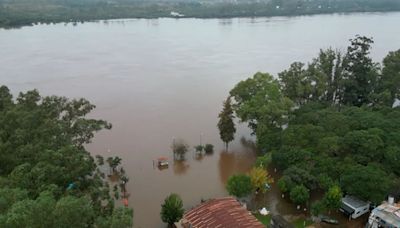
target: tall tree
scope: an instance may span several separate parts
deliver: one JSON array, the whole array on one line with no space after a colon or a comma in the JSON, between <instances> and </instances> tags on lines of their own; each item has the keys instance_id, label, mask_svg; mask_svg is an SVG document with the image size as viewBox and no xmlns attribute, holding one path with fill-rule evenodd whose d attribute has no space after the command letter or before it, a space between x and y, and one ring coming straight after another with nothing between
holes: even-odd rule
<instances>
[{"instance_id":1,"label":"tall tree","mask_svg":"<svg viewBox=\"0 0 400 228\"><path fill-rule=\"evenodd\" d=\"M371 58L369 57L371 46L373 42L372 38L357 35L354 39L350 39L351 45L348 47L345 59L346 64L345 69L346 77L344 83L344 93L343 102L348 105L360 106L365 105L369 105L377 82L378 76L378 69L377 64L373 62Z\"/></svg>"},{"instance_id":2,"label":"tall tree","mask_svg":"<svg viewBox=\"0 0 400 228\"><path fill-rule=\"evenodd\" d=\"M294 102L298 105L301 105L307 102L310 97L312 88L311 82L307 76L307 72L304 68L304 63L299 62L295 62L290 65L289 69L285 70L278 74L279 79L283 94Z\"/></svg>"},{"instance_id":3,"label":"tall tree","mask_svg":"<svg viewBox=\"0 0 400 228\"><path fill-rule=\"evenodd\" d=\"M384 58L383 62L383 66L382 73L380 81L380 92L384 94L386 93L389 95L387 100L385 102L386 106L392 107L396 99L400 99L400 48L399 50L391 52Z\"/></svg>"},{"instance_id":4,"label":"tall tree","mask_svg":"<svg viewBox=\"0 0 400 228\"><path fill-rule=\"evenodd\" d=\"M236 131L235 125L233 120L234 118L233 111L231 103L231 97L229 97L224 101L223 105L223 109L219 115L219 119L218 126L220 134L220 137L225 144L226 146L226 150L228 150L228 145L233 139L234 141L234 135Z\"/></svg>"},{"instance_id":5,"label":"tall tree","mask_svg":"<svg viewBox=\"0 0 400 228\"><path fill-rule=\"evenodd\" d=\"M230 91L230 95L235 99L234 109L236 116L240 118L240 120L247 123L257 137L257 144L263 151L270 150L275 147L277 147L280 141L280 132L287 123L290 111L293 106L293 102L282 94L279 82L267 73L262 73L258 72L252 77L246 80L240 82Z\"/></svg>"}]
</instances>

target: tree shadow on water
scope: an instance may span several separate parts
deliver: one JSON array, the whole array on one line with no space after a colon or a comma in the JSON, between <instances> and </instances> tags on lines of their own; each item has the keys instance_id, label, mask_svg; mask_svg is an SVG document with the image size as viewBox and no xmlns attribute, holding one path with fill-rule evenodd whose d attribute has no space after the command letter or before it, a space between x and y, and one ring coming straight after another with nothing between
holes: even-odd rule
<instances>
[{"instance_id":1,"label":"tree shadow on water","mask_svg":"<svg viewBox=\"0 0 400 228\"><path fill-rule=\"evenodd\" d=\"M179 160L175 160L173 166L173 171L175 175L182 175L186 174L189 168L190 168L189 163L188 165L186 161Z\"/></svg>"}]
</instances>

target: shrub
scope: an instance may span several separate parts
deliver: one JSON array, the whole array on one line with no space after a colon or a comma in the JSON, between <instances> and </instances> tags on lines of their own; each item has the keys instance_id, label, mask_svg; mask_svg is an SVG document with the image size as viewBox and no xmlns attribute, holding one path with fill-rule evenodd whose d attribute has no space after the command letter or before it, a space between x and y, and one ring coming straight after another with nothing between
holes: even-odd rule
<instances>
[{"instance_id":1,"label":"shrub","mask_svg":"<svg viewBox=\"0 0 400 228\"><path fill-rule=\"evenodd\" d=\"M290 192L290 198L294 203L298 204L302 204L306 203L310 196L309 194L309 190L303 185L296 185Z\"/></svg>"},{"instance_id":2,"label":"shrub","mask_svg":"<svg viewBox=\"0 0 400 228\"><path fill-rule=\"evenodd\" d=\"M209 154L213 153L214 149L214 146L211 144L206 144L204 148L205 152L205 153Z\"/></svg>"},{"instance_id":3,"label":"shrub","mask_svg":"<svg viewBox=\"0 0 400 228\"><path fill-rule=\"evenodd\" d=\"M248 195L251 193L252 187L251 180L249 176L242 174L238 174L240 175L234 175L229 178L227 183L226 188L229 194L240 198Z\"/></svg>"}]
</instances>

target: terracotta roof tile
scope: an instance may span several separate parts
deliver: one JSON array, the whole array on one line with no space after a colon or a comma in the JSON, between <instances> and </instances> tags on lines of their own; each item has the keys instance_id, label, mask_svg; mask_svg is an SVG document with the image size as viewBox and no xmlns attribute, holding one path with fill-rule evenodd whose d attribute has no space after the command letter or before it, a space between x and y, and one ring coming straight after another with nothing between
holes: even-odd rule
<instances>
[{"instance_id":1,"label":"terracotta roof tile","mask_svg":"<svg viewBox=\"0 0 400 228\"><path fill-rule=\"evenodd\" d=\"M201 204L185 213L183 219L185 225L191 224L193 228L260 228L264 228L264 225L262 224L233 197L224 197L226 198L213 199Z\"/></svg>"}]
</instances>

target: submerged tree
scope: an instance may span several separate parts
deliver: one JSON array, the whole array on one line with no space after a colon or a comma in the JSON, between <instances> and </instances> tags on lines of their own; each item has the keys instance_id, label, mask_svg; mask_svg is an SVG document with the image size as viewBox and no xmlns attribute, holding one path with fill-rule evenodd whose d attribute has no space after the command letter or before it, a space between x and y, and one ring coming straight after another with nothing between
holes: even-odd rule
<instances>
[{"instance_id":1,"label":"submerged tree","mask_svg":"<svg viewBox=\"0 0 400 228\"><path fill-rule=\"evenodd\" d=\"M262 73L258 72L252 77L246 80L240 82L230 91L230 95L235 99L234 110L236 115L242 122L247 122L249 127L253 130L253 134L256 134L258 147L263 150L270 150L277 146L280 140L279 135L284 127L287 123L290 111L293 106L293 102L288 98L283 95L278 81L271 75L267 73Z\"/></svg>"},{"instance_id":2,"label":"submerged tree","mask_svg":"<svg viewBox=\"0 0 400 228\"><path fill-rule=\"evenodd\" d=\"M179 221L182 217L184 212L182 199L181 199L179 195L173 193L168 196L164 201L164 202L161 206L161 218L163 222L167 223L169 227L173 227L174 223Z\"/></svg>"},{"instance_id":3,"label":"submerged tree","mask_svg":"<svg viewBox=\"0 0 400 228\"><path fill-rule=\"evenodd\" d=\"M108 157L107 160L106 160L111 169L113 174L115 174L117 170L116 169L121 163L122 159L117 156L115 157Z\"/></svg>"},{"instance_id":4,"label":"submerged tree","mask_svg":"<svg viewBox=\"0 0 400 228\"><path fill-rule=\"evenodd\" d=\"M201 153L204 149L205 147L202 145L196 145L194 148L196 152Z\"/></svg>"},{"instance_id":5,"label":"submerged tree","mask_svg":"<svg viewBox=\"0 0 400 228\"><path fill-rule=\"evenodd\" d=\"M189 148L189 147L184 140L180 139L174 139L174 140L171 146L174 156L175 159L180 160L185 160L185 154L188 152Z\"/></svg>"},{"instance_id":6,"label":"submerged tree","mask_svg":"<svg viewBox=\"0 0 400 228\"><path fill-rule=\"evenodd\" d=\"M214 146L211 144L207 144L204 146L204 150L206 154L210 154L213 153L214 149Z\"/></svg>"},{"instance_id":7,"label":"submerged tree","mask_svg":"<svg viewBox=\"0 0 400 228\"><path fill-rule=\"evenodd\" d=\"M233 120L234 118L233 111L231 103L231 99L229 96L223 104L223 109L219 115L219 119L218 126L220 134L220 136L226 147L226 150L228 150L228 143L234 140L234 135L236 131L235 125Z\"/></svg>"}]
</instances>

